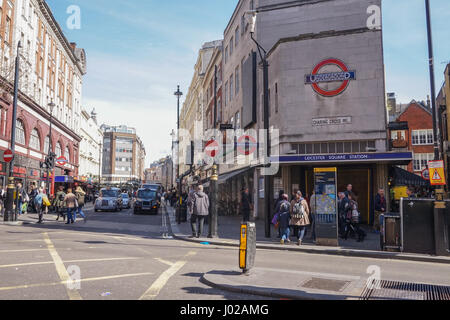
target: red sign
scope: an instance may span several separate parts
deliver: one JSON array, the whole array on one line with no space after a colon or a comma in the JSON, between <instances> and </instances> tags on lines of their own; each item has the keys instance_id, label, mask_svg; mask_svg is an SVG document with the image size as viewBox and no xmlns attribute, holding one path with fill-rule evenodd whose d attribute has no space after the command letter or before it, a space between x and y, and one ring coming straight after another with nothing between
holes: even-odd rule
<instances>
[{"instance_id":1,"label":"red sign","mask_svg":"<svg viewBox=\"0 0 450 320\"><path fill-rule=\"evenodd\" d=\"M429 171L429 169L424 169L421 174L423 179L428 180L430 180Z\"/></svg>"},{"instance_id":2,"label":"red sign","mask_svg":"<svg viewBox=\"0 0 450 320\"><path fill-rule=\"evenodd\" d=\"M328 97L333 97L338 95L344 92L347 88L351 80L356 80L356 71L350 71L346 65L340 60L331 58L332 59L327 59L319 63L314 69L311 74L306 76L305 83L307 84L311 84L314 91L323 96ZM330 88L329 84L334 82L338 85ZM329 69L325 73L320 73L320 71L325 68ZM329 68L334 69L333 73ZM321 82L323 87L320 86Z\"/></svg>"},{"instance_id":3,"label":"red sign","mask_svg":"<svg viewBox=\"0 0 450 320\"><path fill-rule=\"evenodd\" d=\"M243 155L247 156L253 153L257 150L257 142L255 138L251 136L247 135L242 135L238 140L238 145L237 149L240 154Z\"/></svg>"},{"instance_id":4,"label":"red sign","mask_svg":"<svg viewBox=\"0 0 450 320\"><path fill-rule=\"evenodd\" d=\"M212 140L208 142L205 147L205 152L209 157L214 158L215 158L219 151L219 145L216 140Z\"/></svg>"},{"instance_id":5,"label":"red sign","mask_svg":"<svg viewBox=\"0 0 450 320\"><path fill-rule=\"evenodd\" d=\"M7 150L4 152L3 159L4 161L8 163L12 161L14 156L12 151L11 150Z\"/></svg>"},{"instance_id":6,"label":"red sign","mask_svg":"<svg viewBox=\"0 0 450 320\"><path fill-rule=\"evenodd\" d=\"M58 164L62 166L66 165L68 161L67 160L64 156L60 156L62 157L57 158L57 160L56 160Z\"/></svg>"}]
</instances>

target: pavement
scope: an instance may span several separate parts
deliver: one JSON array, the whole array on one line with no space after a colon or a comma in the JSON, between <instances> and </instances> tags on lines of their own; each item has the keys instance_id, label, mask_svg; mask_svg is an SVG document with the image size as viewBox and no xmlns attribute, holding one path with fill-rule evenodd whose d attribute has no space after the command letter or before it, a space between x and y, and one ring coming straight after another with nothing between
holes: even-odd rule
<instances>
[{"instance_id":1,"label":"pavement","mask_svg":"<svg viewBox=\"0 0 450 320\"><path fill-rule=\"evenodd\" d=\"M278 232L272 227L271 233L272 237L269 239L265 238L264 229L264 221L256 220L256 233L257 249L281 250L314 254L336 255L366 258L404 260L420 262L428 262L450 264L450 257L443 257L430 255L380 251L380 244L379 235L366 229L367 236L366 240L360 244L355 239L340 240L340 246L336 247L315 245L312 240L308 239L309 235L307 234L303 246L296 246L296 238L292 237L292 244L281 245L280 241L277 237ZM212 245L239 247L239 241L241 217L233 217L219 216L218 221L218 238L206 238L208 233L208 225L205 225L202 239L190 238L192 234L190 223L188 221L177 225L174 208L169 206L165 208L168 215L173 235L174 238L186 241L201 243L206 242Z\"/></svg>"}]
</instances>

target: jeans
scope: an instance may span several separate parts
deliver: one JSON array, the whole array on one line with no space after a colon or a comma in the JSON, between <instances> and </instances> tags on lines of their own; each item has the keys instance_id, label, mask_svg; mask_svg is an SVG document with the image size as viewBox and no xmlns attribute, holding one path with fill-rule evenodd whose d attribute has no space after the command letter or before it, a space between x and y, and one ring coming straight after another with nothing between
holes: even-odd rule
<instances>
[{"instance_id":1,"label":"jeans","mask_svg":"<svg viewBox=\"0 0 450 320\"><path fill-rule=\"evenodd\" d=\"M288 228L280 228L281 232L282 240L289 240L290 236L290 227L286 227Z\"/></svg>"},{"instance_id":2,"label":"jeans","mask_svg":"<svg viewBox=\"0 0 450 320\"><path fill-rule=\"evenodd\" d=\"M204 224L205 216L200 216L193 214L191 217L191 222L192 232L194 236L198 236L199 237L201 236L203 232L203 228ZM197 223L198 221L199 229L197 234L197 232Z\"/></svg>"},{"instance_id":3,"label":"jeans","mask_svg":"<svg viewBox=\"0 0 450 320\"><path fill-rule=\"evenodd\" d=\"M23 214L22 210L23 202L22 200L19 200L18 205L18 214L21 215Z\"/></svg>"},{"instance_id":4,"label":"jeans","mask_svg":"<svg viewBox=\"0 0 450 320\"><path fill-rule=\"evenodd\" d=\"M250 211L244 210L243 211L243 222L249 222L250 220Z\"/></svg>"},{"instance_id":5,"label":"jeans","mask_svg":"<svg viewBox=\"0 0 450 320\"><path fill-rule=\"evenodd\" d=\"M78 209L77 207L74 213L74 219L76 222L76 218L77 214L81 215L85 220L86 218L86 217L82 210L83 206L79 206Z\"/></svg>"},{"instance_id":6,"label":"jeans","mask_svg":"<svg viewBox=\"0 0 450 320\"><path fill-rule=\"evenodd\" d=\"M298 240L299 240L303 241L306 231L306 226L299 226L298 229Z\"/></svg>"},{"instance_id":7,"label":"jeans","mask_svg":"<svg viewBox=\"0 0 450 320\"><path fill-rule=\"evenodd\" d=\"M74 223L74 216L76 216L76 208L67 208L67 223Z\"/></svg>"},{"instance_id":8,"label":"jeans","mask_svg":"<svg viewBox=\"0 0 450 320\"><path fill-rule=\"evenodd\" d=\"M40 204L35 204L35 208L37 213L38 213L39 221L39 223L42 222L43 218L43 214L42 205Z\"/></svg>"}]
</instances>

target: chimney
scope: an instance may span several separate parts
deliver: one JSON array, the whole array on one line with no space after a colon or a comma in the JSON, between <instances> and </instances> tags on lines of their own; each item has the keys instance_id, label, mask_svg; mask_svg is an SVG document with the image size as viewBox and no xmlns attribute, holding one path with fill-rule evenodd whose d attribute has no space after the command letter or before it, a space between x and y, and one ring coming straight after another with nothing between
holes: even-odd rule
<instances>
[{"instance_id":1,"label":"chimney","mask_svg":"<svg viewBox=\"0 0 450 320\"><path fill-rule=\"evenodd\" d=\"M431 102L430 97L431 96L427 95L427 105L428 109L432 110L431 109Z\"/></svg>"},{"instance_id":2,"label":"chimney","mask_svg":"<svg viewBox=\"0 0 450 320\"><path fill-rule=\"evenodd\" d=\"M75 42L71 42L70 45L73 51L75 51L77 44Z\"/></svg>"}]
</instances>

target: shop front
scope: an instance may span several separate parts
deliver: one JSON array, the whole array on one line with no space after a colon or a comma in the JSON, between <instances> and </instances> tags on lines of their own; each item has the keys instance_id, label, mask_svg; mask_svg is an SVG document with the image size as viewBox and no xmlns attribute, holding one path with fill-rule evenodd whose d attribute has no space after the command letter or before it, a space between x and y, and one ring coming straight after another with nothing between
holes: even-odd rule
<instances>
[{"instance_id":1,"label":"shop front","mask_svg":"<svg viewBox=\"0 0 450 320\"><path fill-rule=\"evenodd\" d=\"M4 162L0 162L0 187L2 188L6 188L7 180L7 171L8 165Z\"/></svg>"}]
</instances>

